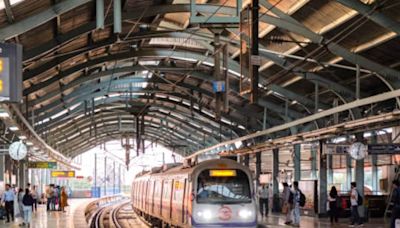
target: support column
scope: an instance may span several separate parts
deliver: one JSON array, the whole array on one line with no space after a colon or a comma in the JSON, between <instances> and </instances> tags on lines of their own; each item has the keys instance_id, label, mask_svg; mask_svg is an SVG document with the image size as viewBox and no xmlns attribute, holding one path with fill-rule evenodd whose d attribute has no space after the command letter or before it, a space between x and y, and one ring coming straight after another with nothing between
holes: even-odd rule
<instances>
[{"instance_id":1,"label":"support column","mask_svg":"<svg viewBox=\"0 0 400 228\"><path fill-rule=\"evenodd\" d=\"M252 0L251 6L252 8L251 19L252 21L251 26L252 24L251 33L252 33L251 38L251 55L254 56L258 56L259 54L259 22L258 24L259 16L259 0ZM252 84L251 86L252 90L251 99L250 99L252 103L257 103L258 98L259 70L259 65L255 64L251 64L252 76Z\"/></svg>"},{"instance_id":2,"label":"support column","mask_svg":"<svg viewBox=\"0 0 400 228\"><path fill-rule=\"evenodd\" d=\"M294 155L293 159L294 165L294 181L300 181L301 177L301 156L300 152L301 148L301 144L295 144L294 147Z\"/></svg>"},{"instance_id":3,"label":"support column","mask_svg":"<svg viewBox=\"0 0 400 228\"><path fill-rule=\"evenodd\" d=\"M5 157L4 155L0 155L0 181L6 181L4 180L5 166Z\"/></svg>"},{"instance_id":4,"label":"support column","mask_svg":"<svg viewBox=\"0 0 400 228\"><path fill-rule=\"evenodd\" d=\"M311 162L311 178L316 180L317 178L317 158L318 144L313 144L311 148L311 155L312 159Z\"/></svg>"},{"instance_id":5,"label":"support column","mask_svg":"<svg viewBox=\"0 0 400 228\"><path fill-rule=\"evenodd\" d=\"M18 173L18 177L17 184L18 186L24 189L26 187L25 184L25 174L24 165L24 161L20 160L22 161L19 161Z\"/></svg>"},{"instance_id":6,"label":"support column","mask_svg":"<svg viewBox=\"0 0 400 228\"><path fill-rule=\"evenodd\" d=\"M378 174L378 165L377 167L378 155L376 154L372 154L374 155L371 155L372 181L372 188L373 194L375 194L379 191ZM373 132L372 133L371 142L372 144L376 144L377 142L377 136L375 131Z\"/></svg>"},{"instance_id":7,"label":"support column","mask_svg":"<svg viewBox=\"0 0 400 228\"><path fill-rule=\"evenodd\" d=\"M104 197L107 193L107 158L105 155L104 160Z\"/></svg>"},{"instance_id":8,"label":"support column","mask_svg":"<svg viewBox=\"0 0 400 228\"><path fill-rule=\"evenodd\" d=\"M327 213L326 208L327 196L328 192L327 191L327 163L326 156L323 155L323 141L319 141L319 166L318 195L318 215L323 215Z\"/></svg>"},{"instance_id":9,"label":"support column","mask_svg":"<svg viewBox=\"0 0 400 228\"><path fill-rule=\"evenodd\" d=\"M349 191L351 190L352 174L352 158L347 153L346 158L346 190Z\"/></svg>"},{"instance_id":10,"label":"support column","mask_svg":"<svg viewBox=\"0 0 400 228\"><path fill-rule=\"evenodd\" d=\"M115 159L113 162L113 194L116 194L116 174L115 163Z\"/></svg>"},{"instance_id":11,"label":"support column","mask_svg":"<svg viewBox=\"0 0 400 228\"><path fill-rule=\"evenodd\" d=\"M330 155L327 155L327 183L328 185L333 183L333 158L334 158L332 154L328 154Z\"/></svg>"},{"instance_id":12,"label":"support column","mask_svg":"<svg viewBox=\"0 0 400 228\"><path fill-rule=\"evenodd\" d=\"M272 151L273 155L272 173L272 178L273 198L273 212L278 212L280 211L279 192L279 185L278 181L279 171L279 150L280 149L276 148Z\"/></svg>"},{"instance_id":13,"label":"support column","mask_svg":"<svg viewBox=\"0 0 400 228\"><path fill-rule=\"evenodd\" d=\"M104 29L104 0L96 0L96 28L99 29ZM32 126L34 126L33 124Z\"/></svg>"},{"instance_id":14,"label":"support column","mask_svg":"<svg viewBox=\"0 0 400 228\"><path fill-rule=\"evenodd\" d=\"M256 186L258 187L260 184L259 177L260 179L261 169L261 163L262 165L261 156L261 152L257 152L256 155Z\"/></svg>"},{"instance_id":15,"label":"support column","mask_svg":"<svg viewBox=\"0 0 400 228\"><path fill-rule=\"evenodd\" d=\"M364 160L356 160L355 175L355 180L357 184L357 189L360 195L364 198ZM364 207L362 204L359 208L360 217L363 218L365 217L364 212Z\"/></svg>"},{"instance_id":16,"label":"support column","mask_svg":"<svg viewBox=\"0 0 400 228\"><path fill-rule=\"evenodd\" d=\"M122 29L122 25L121 14L122 16L121 7L121 0L114 0L113 4L114 6L114 11L113 9L114 15L114 33L121 33Z\"/></svg>"}]
</instances>

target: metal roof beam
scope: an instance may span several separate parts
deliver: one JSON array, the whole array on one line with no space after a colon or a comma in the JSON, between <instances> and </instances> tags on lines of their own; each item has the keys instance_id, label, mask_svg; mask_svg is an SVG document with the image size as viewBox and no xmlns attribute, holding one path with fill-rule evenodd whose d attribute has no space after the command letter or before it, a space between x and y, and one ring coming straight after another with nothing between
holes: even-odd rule
<instances>
[{"instance_id":1,"label":"metal roof beam","mask_svg":"<svg viewBox=\"0 0 400 228\"><path fill-rule=\"evenodd\" d=\"M58 16L75 8L86 3L90 2L90 0L67 0L69 1L64 1L52 6L45 10L39 13L26 18L13 24L0 29L0 41L4 41L12 38L28 31L53 19Z\"/></svg>"},{"instance_id":2,"label":"metal roof beam","mask_svg":"<svg viewBox=\"0 0 400 228\"><path fill-rule=\"evenodd\" d=\"M363 3L358 0L335 0L347 7L351 8L356 11L383 27L400 35L400 23L386 15L377 9L379 6L372 7L371 5L367 5Z\"/></svg>"},{"instance_id":3,"label":"metal roof beam","mask_svg":"<svg viewBox=\"0 0 400 228\"><path fill-rule=\"evenodd\" d=\"M400 85L400 72L396 70L391 68L375 62L364 57L358 54L351 52L338 44L334 42L328 41L322 36L310 30L300 23L298 21L297 23L293 22L294 19L288 15L283 18L279 18L269 15L263 15L259 20L265 23L272 24L278 27L301 35L310 40L314 43L319 44L324 46L332 53L339 56L348 61L355 64L362 66L362 67L377 73L391 80L391 82L398 86Z\"/></svg>"},{"instance_id":4,"label":"metal roof beam","mask_svg":"<svg viewBox=\"0 0 400 228\"><path fill-rule=\"evenodd\" d=\"M80 130L75 128L76 127L71 128L57 129L57 131L52 133L50 139L57 142L63 137L69 137L77 133L81 133L88 129L93 125L97 125L101 123L116 122L131 121L132 123L131 127L133 128L133 123L136 121L132 115L123 117L114 114L112 115L108 115L106 116L102 115L99 117L97 116L94 122L90 122L90 117L83 118L78 122ZM196 137L200 137L202 133L205 134L210 134L211 137L215 139L217 135L203 131L202 129L192 125L188 124L184 121L179 119L177 120L172 118L168 118L168 116L163 116L162 120L158 115L149 115L145 114L145 122L156 124L162 126L157 122L152 119L158 119L161 124L161 121L166 121L168 126L172 129L176 129L179 133L185 133L189 132L191 136L192 135ZM129 116L131 118L125 118ZM229 138L224 136L223 138ZM150 118L152 120L147 120ZM181 125L184 123L186 125Z\"/></svg>"},{"instance_id":5,"label":"metal roof beam","mask_svg":"<svg viewBox=\"0 0 400 228\"><path fill-rule=\"evenodd\" d=\"M11 0L4 0L4 2L5 12L7 17L8 23L12 24L13 22L14 24L14 17L11 6L10 1Z\"/></svg>"}]
</instances>

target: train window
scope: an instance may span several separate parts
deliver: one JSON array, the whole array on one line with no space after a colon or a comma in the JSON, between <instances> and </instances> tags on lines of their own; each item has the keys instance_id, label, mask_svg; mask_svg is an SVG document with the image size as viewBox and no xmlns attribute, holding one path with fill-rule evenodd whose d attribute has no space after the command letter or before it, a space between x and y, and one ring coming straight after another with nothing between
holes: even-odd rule
<instances>
[{"instance_id":1,"label":"train window","mask_svg":"<svg viewBox=\"0 0 400 228\"><path fill-rule=\"evenodd\" d=\"M250 189L248 176L244 172L240 170L235 170L237 175L230 175L226 176L222 175L209 175L213 173L209 170L205 170L200 173L197 182L197 203L225 204L234 203L251 203L251 198Z\"/></svg>"}]
</instances>

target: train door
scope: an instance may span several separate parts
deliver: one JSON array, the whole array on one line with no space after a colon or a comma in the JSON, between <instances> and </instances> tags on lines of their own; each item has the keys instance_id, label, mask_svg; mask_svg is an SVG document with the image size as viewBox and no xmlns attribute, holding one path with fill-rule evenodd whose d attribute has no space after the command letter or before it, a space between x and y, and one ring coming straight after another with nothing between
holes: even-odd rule
<instances>
[{"instance_id":1,"label":"train door","mask_svg":"<svg viewBox=\"0 0 400 228\"><path fill-rule=\"evenodd\" d=\"M171 203L172 181L170 180L164 180L163 182L162 201L162 217L166 219L170 219Z\"/></svg>"},{"instance_id":2,"label":"train door","mask_svg":"<svg viewBox=\"0 0 400 228\"><path fill-rule=\"evenodd\" d=\"M176 223L182 223L183 212L184 198L184 181L182 180L174 180L173 186L172 203L172 209L171 216L172 220Z\"/></svg>"},{"instance_id":3,"label":"train door","mask_svg":"<svg viewBox=\"0 0 400 228\"><path fill-rule=\"evenodd\" d=\"M145 182L145 190L143 200L144 211L147 213L148 211L148 201L149 189L150 181L148 180L146 181Z\"/></svg>"},{"instance_id":4,"label":"train door","mask_svg":"<svg viewBox=\"0 0 400 228\"><path fill-rule=\"evenodd\" d=\"M154 213L154 197L155 185L155 181L153 180L151 180L151 182L149 194L148 200L149 204L149 212L147 213L151 214Z\"/></svg>"}]
</instances>

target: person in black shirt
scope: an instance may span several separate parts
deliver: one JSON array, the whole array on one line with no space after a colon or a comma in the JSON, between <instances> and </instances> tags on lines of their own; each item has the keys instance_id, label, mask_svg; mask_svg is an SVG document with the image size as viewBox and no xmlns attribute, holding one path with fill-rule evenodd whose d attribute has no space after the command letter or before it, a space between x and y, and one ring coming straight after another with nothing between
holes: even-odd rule
<instances>
[{"instance_id":1,"label":"person in black shirt","mask_svg":"<svg viewBox=\"0 0 400 228\"><path fill-rule=\"evenodd\" d=\"M331 223L335 222L338 223L338 209L337 204L339 199L338 198L338 194L335 186L332 186L331 190L330 191L328 199L329 203L330 215L330 221Z\"/></svg>"},{"instance_id":2,"label":"person in black shirt","mask_svg":"<svg viewBox=\"0 0 400 228\"><path fill-rule=\"evenodd\" d=\"M30 193L29 189L27 187L25 190L25 194L23 197L22 204L23 202L24 220L25 224L29 227L30 227L30 225L32 217L32 205L34 204L34 200Z\"/></svg>"}]
</instances>

